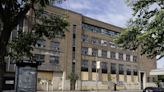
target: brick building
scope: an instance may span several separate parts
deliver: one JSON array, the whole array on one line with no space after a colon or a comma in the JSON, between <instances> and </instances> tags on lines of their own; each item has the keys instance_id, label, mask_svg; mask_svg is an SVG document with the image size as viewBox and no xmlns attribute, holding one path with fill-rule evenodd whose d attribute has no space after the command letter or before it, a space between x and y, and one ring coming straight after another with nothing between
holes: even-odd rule
<instances>
[{"instance_id":1,"label":"brick building","mask_svg":"<svg viewBox=\"0 0 164 92\"><path fill-rule=\"evenodd\" d=\"M38 67L38 90L59 90L63 89L68 91L70 87L70 82L68 76L72 72L78 75L79 79L77 80L76 87L77 90L96 89L98 84L99 89L108 89L108 81L112 81L114 83L120 82L125 84L127 89L130 87L132 89L140 89L146 87L146 83L156 80L156 77L148 75L151 69L156 69L156 59L149 59L144 56L140 56L137 51L131 51L122 49L117 46L113 41L114 37L122 32L123 28L118 27L111 24L109 24L87 17L75 12L55 7L48 6L46 9L47 12L56 14L61 15L67 15L68 17L67 19L70 25L65 33L65 37L61 39L56 38L53 40L49 40L45 38L38 40L36 46L35 45L33 53L42 63L43 61L42 65ZM11 81L14 80L14 65L11 65L9 61L6 68L7 72L5 76L6 81L4 82L6 86L13 86L14 82ZM95 68L98 60L100 63L100 69ZM24 26L25 30L28 26ZM126 86L128 85L134 85L132 86Z\"/></svg>"}]
</instances>

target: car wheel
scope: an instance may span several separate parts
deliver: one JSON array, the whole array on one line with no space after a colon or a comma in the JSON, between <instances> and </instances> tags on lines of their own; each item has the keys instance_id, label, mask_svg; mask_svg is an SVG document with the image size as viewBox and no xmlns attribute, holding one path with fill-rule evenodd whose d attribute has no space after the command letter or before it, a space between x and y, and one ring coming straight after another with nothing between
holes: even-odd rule
<instances>
[{"instance_id":1,"label":"car wheel","mask_svg":"<svg viewBox=\"0 0 164 92\"><path fill-rule=\"evenodd\" d=\"M145 92L153 92L153 90L146 89Z\"/></svg>"}]
</instances>

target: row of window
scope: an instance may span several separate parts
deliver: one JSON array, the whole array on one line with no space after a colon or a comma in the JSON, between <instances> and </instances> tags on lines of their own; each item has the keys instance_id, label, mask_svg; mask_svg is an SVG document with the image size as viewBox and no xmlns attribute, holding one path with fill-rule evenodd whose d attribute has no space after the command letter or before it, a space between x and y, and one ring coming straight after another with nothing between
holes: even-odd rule
<instances>
[{"instance_id":1,"label":"row of window","mask_svg":"<svg viewBox=\"0 0 164 92\"><path fill-rule=\"evenodd\" d=\"M136 66L133 67L133 70L131 66L127 66L126 69L126 71L127 75L131 75L133 71L133 75L138 75L138 71ZM89 64L88 60L82 60L81 65L81 71L88 71L89 66L87 65L89 65L88 62ZM100 66L101 68L102 73L108 73L108 68L107 70L108 65L107 67L108 63L106 62L101 62ZM117 68L116 64L115 63L111 63L111 72L110 70L111 74L116 74ZM125 65L123 64L119 64L118 68L119 70L119 74L124 74L125 70ZM96 72L96 61L92 61L92 72Z\"/></svg>"},{"instance_id":2,"label":"row of window","mask_svg":"<svg viewBox=\"0 0 164 92\"><path fill-rule=\"evenodd\" d=\"M35 54L34 57L35 60L40 62L44 62L45 60L45 55L37 54ZM59 56L50 56L50 58L49 62L52 64L59 64Z\"/></svg>"},{"instance_id":3,"label":"row of window","mask_svg":"<svg viewBox=\"0 0 164 92\"><path fill-rule=\"evenodd\" d=\"M44 48L46 45L46 41L44 40L38 40L35 45L35 47ZM60 46L59 48L60 44L59 42L51 41L50 46L50 48L57 50L59 50Z\"/></svg>"},{"instance_id":4,"label":"row of window","mask_svg":"<svg viewBox=\"0 0 164 92\"><path fill-rule=\"evenodd\" d=\"M105 34L110 36L114 36L120 33L118 32L117 32L103 28L94 26L89 24L83 23L82 25L82 29L86 31L89 31L98 33Z\"/></svg>"},{"instance_id":5,"label":"row of window","mask_svg":"<svg viewBox=\"0 0 164 92\"><path fill-rule=\"evenodd\" d=\"M84 55L88 55L97 56L105 58L117 59L121 60L130 61L137 62L137 56L132 56L131 58L131 56L127 54L126 53L125 57L123 53L117 53L113 51L110 51L110 52L106 50L100 50L92 48L84 47L82 47L81 50L81 54ZM125 59L123 58L126 57Z\"/></svg>"},{"instance_id":6,"label":"row of window","mask_svg":"<svg viewBox=\"0 0 164 92\"><path fill-rule=\"evenodd\" d=\"M90 39L89 38L87 35L83 35L82 34L81 39L82 42L91 43L95 45L108 46L110 46L112 48L116 48L117 47L116 44L113 43L113 42L100 39L93 37Z\"/></svg>"}]
</instances>

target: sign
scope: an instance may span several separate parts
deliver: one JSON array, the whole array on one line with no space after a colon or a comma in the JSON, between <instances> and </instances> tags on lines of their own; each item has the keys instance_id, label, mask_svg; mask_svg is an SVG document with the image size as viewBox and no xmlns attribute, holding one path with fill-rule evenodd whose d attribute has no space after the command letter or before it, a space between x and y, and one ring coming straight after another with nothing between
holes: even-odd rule
<instances>
[{"instance_id":1,"label":"sign","mask_svg":"<svg viewBox=\"0 0 164 92\"><path fill-rule=\"evenodd\" d=\"M100 69L100 61L95 62L97 63L96 66L97 69Z\"/></svg>"},{"instance_id":2,"label":"sign","mask_svg":"<svg viewBox=\"0 0 164 92\"><path fill-rule=\"evenodd\" d=\"M28 66L22 67L17 66L17 71L16 75L17 73L16 77L17 76L16 80L17 82L16 86L18 86L16 88L17 92L36 92L36 86L37 72L37 68L36 67L32 67Z\"/></svg>"},{"instance_id":3,"label":"sign","mask_svg":"<svg viewBox=\"0 0 164 92\"><path fill-rule=\"evenodd\" d=\"M14 80L7 80L6 79L5 84L11 84L9 85L14 84Z\"/></svg>"}]
</instances>

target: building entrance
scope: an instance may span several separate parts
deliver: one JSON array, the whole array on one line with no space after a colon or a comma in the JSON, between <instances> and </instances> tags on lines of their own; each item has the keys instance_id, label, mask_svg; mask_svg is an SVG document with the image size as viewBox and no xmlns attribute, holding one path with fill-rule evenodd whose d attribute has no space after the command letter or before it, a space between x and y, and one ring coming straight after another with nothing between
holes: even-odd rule
<instances>
[{"instance_id":1,"label":"building entrance","mask_svg":"<svg viewBox=\"0 0 164 92\"><path fill-rule=\"evenodd\" d=\"M140 81L141 87L140 85L141 89L144 89L144 72L140 72Z\"/></svg>"}]
</instances>

